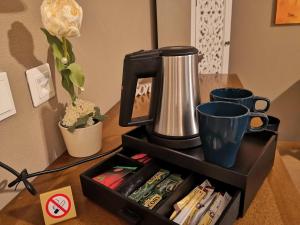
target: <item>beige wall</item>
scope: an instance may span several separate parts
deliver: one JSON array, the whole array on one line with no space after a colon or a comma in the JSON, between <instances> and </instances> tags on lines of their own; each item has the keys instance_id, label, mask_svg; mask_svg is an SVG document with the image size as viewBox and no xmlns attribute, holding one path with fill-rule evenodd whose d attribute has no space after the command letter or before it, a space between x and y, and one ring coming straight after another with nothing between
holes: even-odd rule
<instances>
[{"instance_id":1,"label":"beige wall","mask_svg":"<svg viewBox=\"0 0 300 225\"><path fill-rule=\"evenodd\" d=\"M282 123L280 138L286 140L296 140L300 141L300 130L295 125L300 123L300 109L299 102L300 92L299 83L297 84L300 78L300 68L299 64L300 54L300 32L299 25L285 26L276 26L272 25L273 21L274 6L276 2L275 0L233 0L233 7L231 42L230 72L239 74L241 80L245 87L254 91L256 95L268 96L272 101L272 105L270 113L280 117Z\"/></svg>"},{"instance_id":2,"label":"beige wall","mask_svg":"<svg viewBox=\"0 0 300 225\"><path fill-rule=\"evenodd\" d=\"M0 160L5 162L20 170L26 168L30 171L36 171L44 168L65 150L64 144L57 128L57 122L62 111L62 103L67 97L61 87L59 74L54 74L57 90L57 97L37 108L33 108L29 91L25 77L25 70L38 65L47 61L53 66L51 56L47 52L48 46L44 37L39 30L41 23L39 9L41 1L33 0L0 0L0 71L7 71L16 107L17 114L5 120L0 123ZM77 54L77 60L82 66L86 74L86 90L83 97L97 103L104 113L119 100L122 71L122 61L125 53L145 48L152 48L152 23L150 13L151 0L142 0L118 1L114 0L90 1L80 1L84 10L84 20L82 30L82 36L74 41L74 47ZM16 194L11 190L6 188L7 180L9 181L13 178L6 172L0 169L0 209Z\"/></svg>"},{"instance_id":3,"label":"beige wall","mask_svg":"<svg viewBox=\"0 0 300 225\"><path fill-rule=\"evenodd\" d=\"M158 46L160 47L182 45L190 45L191 41L191 0L157 0L157 22L158 42Z\"/></svg>"}]
</instances>

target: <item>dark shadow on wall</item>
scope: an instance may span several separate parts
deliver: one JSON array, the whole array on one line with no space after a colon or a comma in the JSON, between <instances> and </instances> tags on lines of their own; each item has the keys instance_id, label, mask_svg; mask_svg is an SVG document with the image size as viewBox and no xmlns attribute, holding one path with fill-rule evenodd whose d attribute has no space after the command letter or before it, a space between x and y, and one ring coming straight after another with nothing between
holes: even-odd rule
<instances>
[{"instance_id":1,"label":"dark shadow on wall","mask_svg":"<svg viewBox=\"0 0 300 225\"><path fill-rule=\"evenodd\" d=\"M276 26L275 22L276 18L277 3L277 0L273 0L272 4L272 8L271 21L271 26Z\"/></svg>"},{"instance_id":2,"label":"dark shadow on wall","mask_svg":"<svg viewBox=\"0 0 300 225\"><path fill-rule=\"evenodd\" d=\"M48 101L50 107L43 107L41 111L42 125L47 148L48 160L51 163L64 152L65 148L64 142L58 126L58 121L60 121L64 113L65 106L58 101L57 94L56 96ZM57 88L56 83L57 79L60 82L61 79L60 74L56 73L54 60L53 53L49 47L47 54L47 61L50 67L55 93L57 93ZM46 38L45 41L46 43Z\"/></svg>"},{"instance_id":3,"label":"dark shadow on wall","mask_svg":"<svg viewBox=\"0 0 300 225\"><path fill-rule=\"evenodd\" d=\"M64 106L58 102L57 95L48 101L48 105L39 105L42 119L41 123L44 134L44 139L46 143L48 158L50 163L54 161L64 150L64 143L62 137L58 128L58 122L63 114ZM19 63L25 67L25 69L29 69L40 65L44 63L35 57L34 52L34 45L33 38L29 30L21 22L17 21L11 25L11 28L8 32L9 44L9 49L12 57L14 57ZM55 93L57 93L56 83L56 79L61 79L56 76L55 65L52 52L51 53L50 49L46 52L47 56L47 62L49 63L52 74L53 83L54 85ZM45 44L47 44L46 37L45 39Z\"/></svg>"},{"instance_id":4,"label":"dark shadow on wall","mask_svg":"<svg viewBox=\"0 0 300 225\"><path fill-rule=\"evenodd\" d=\"M0 192L1 194L4 189L5 191L6 186L7 188L8 180L2 180L0 183Z\"/></svg>"},{"instance_id":5,"label":"dark shadow on wall","mask_svg":"<svg viewBox=\"0 0 300 225\"><path fill-rule=\"evenodd\" d=\"M270 114L280 118L281 122L279 131L280 131L279 139L285 141L300 141L300 103L299 105L300 99L300 80L295 83L282 94L274 100L272 102L270 110Z\"/></svg>"},{"instance_id":6,"label":"dark shadow on wall","mask_svg":"<svg viewBox=\"0 0 300 225\"><path fill-rule=\"evenodd\" d=\"M44 106L41 110L42 126L42 130L46 144L47 152L48 162L51 163L61 155L65 150L64 145L65 147L64 142L58 126L58 122L60 119L61 115L63 115L64 106L60 103L58 103L57 97L55 97L48 101L51 106L51 107Z\"/></svg>"},{"instance_id":7,"label":"dark shadow on wall","mask_svg":"<svg viewBox=\"0 0 300 225\"><path fill-rule=\"evenodd\" d=\"M26 10L25 6L22 2L21 0L0 0L0 13L14 13L21 12Z\"/></svg>"},{"instance_id":8,"label":"dark shadow on wall","mask_svg":"<svg viewBox=\"0 0 300 225\"><path fill-rule=\"evenodd\" d=\"M10 188L6 185L8 185L8 180L2 180L0 183L0 194L3 193L15 193L13 192L17 193L23 190L21 189L23 188L16 188L18 189L12 188Z\"/></svg>"},{"instance_id":9,"label":"dark shadow on wall","mask_svg":"<svg viewBox=\"0 0 300 225\"><path fill-rule=\"evenodd\" d=\"M150 0L150 6L151 24L152 44L153 48L158 48L158 39L157 22L157 7L156 0Z\"/></svg>"},{"instance_id":10,"label":"dark shadow on wall","mask_svg":"<svg viewBox=\"0 0 300 225\"><path fill-rule=\"evenodd\" d=\"M21 64L27 69L43 64L43 63L34 56L34 45L33 38L31 34L27 28L21 22L17 21L11 25L11 29L8 31L9 47L10 52L13 57Z\"/></svg>"}]
</instances>

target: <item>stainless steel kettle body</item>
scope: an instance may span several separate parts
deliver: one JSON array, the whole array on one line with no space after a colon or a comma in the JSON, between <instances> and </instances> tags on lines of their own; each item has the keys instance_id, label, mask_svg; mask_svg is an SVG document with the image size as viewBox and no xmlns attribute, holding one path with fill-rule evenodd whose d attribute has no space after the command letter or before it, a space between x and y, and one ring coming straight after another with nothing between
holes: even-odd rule
<instances>
[{"instance_id":1,"label":"stainless steel kettle body","mask_svg":"<svg viewBox=\"0 0 300 225\"><path fill-rule=\"evenodd\" d=\"M200 104L199 92L198 69L198 54L191 54L193 55L175 56L162 56L163 66L163 79L162 86L161 103L157 110L157 114L154 123L154 132L157 134L167 136L174 138L185 138L194 136L199 134L198 126L198 122L196 110L196 106Z\"/></svg>"},{"instance_id":2,"label":"stainless steel kettle body","mask_svg":"<svg viewBox=\"0 0 300 225\"><path fill-rule=\"evenodd\" d=\"M200 104L199 90L198 69L199 54L197 49L193 47L169 47L148 51L135 52L125 56L124 62L122 86L120 116L120 126L133 126L146 125L148 133L149 140L158 144L173 148L182 149L194 147L201 144L199 133L196 106ZM138 78L152 77L152 86L150 108L149 117L132 118L132 113L135 96L135 92Z\"/></svg>"}]
</instances>

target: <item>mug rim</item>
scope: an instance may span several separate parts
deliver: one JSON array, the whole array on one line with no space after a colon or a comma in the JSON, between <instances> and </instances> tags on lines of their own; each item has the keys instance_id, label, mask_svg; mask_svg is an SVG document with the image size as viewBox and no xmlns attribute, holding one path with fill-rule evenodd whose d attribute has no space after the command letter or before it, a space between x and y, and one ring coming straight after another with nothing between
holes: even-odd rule
<instances>
[{"instance_id":1,"label":"mug rim","mask_svg":"<svg viewBox=\"0 0 300 225\"><path fill-rule=\"evenodd\" d=\"M220 118L218 119L224 118L228 119L235 118L239 118L247 116L251 113L250 112L249 108L241 104L232 102L222 101L214 101L212 102L208 102L200 104L196 107L196 110L201 114L209 117L216 118ZM234 116L217 116L213 115L200 111L200 107L204 106L205 105L218 104L220 103L230 105L235 105L245 109L246 111L246 113L240 115Z\"/></svg>"},{"instance_id":2,"label":"mug rim","mask_svg":"<svg viewBox=\"0 0 300 225\"><path fill-rule=\"evenodd\" d=\"M210 96L211 95L214 97L216 97L228 100L241 100L248 99L254 97L254 96L253 92L248 89L240 88L217 88L213 90L210 92ZM220 91L219 90L223 91L224 90L241 90L249 92L251 95L247 97L235 98L224 97L217 95L212 92L216 91Z\"/></svg>"}]
</instances>

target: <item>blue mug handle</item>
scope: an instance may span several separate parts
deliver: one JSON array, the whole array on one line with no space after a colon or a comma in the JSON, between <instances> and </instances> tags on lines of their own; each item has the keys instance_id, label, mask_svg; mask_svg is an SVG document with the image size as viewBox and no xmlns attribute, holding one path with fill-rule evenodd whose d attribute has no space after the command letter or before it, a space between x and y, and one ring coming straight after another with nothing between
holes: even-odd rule
<instances>
[{"instance_id":1,"label":"blue mug handle","mask_svg":"<svg viewBox=\"0 0 300 225\"><path fill-rule=\"evenodd\" d=\"M262 131L266 129L268 125L269 119L267 115L263 113L254 112L250 112L250 118L249 123L248 132L258 132ZM255 117L259 117L261 118L263 123L260 127L256 127L252 128L251 125L252 118L254 118Z\"/></svg>"},{"instance_id":2,"label":"blue mug handle","mask_svg":"<svg viewBox=\"0 0 300 225\"><path fill-rule=\"evenodd\" d=\"M268 111L269 107L270 109L270 104L271 104L269 99L264 97L256 96L255 95L253 99L254 101L254 107L253 107L255 112L259 112L262 113ZM259 101L265 101L266 103L266 107L263 109L256 109L256 102Z\"/></svg>"}]
</instances>

